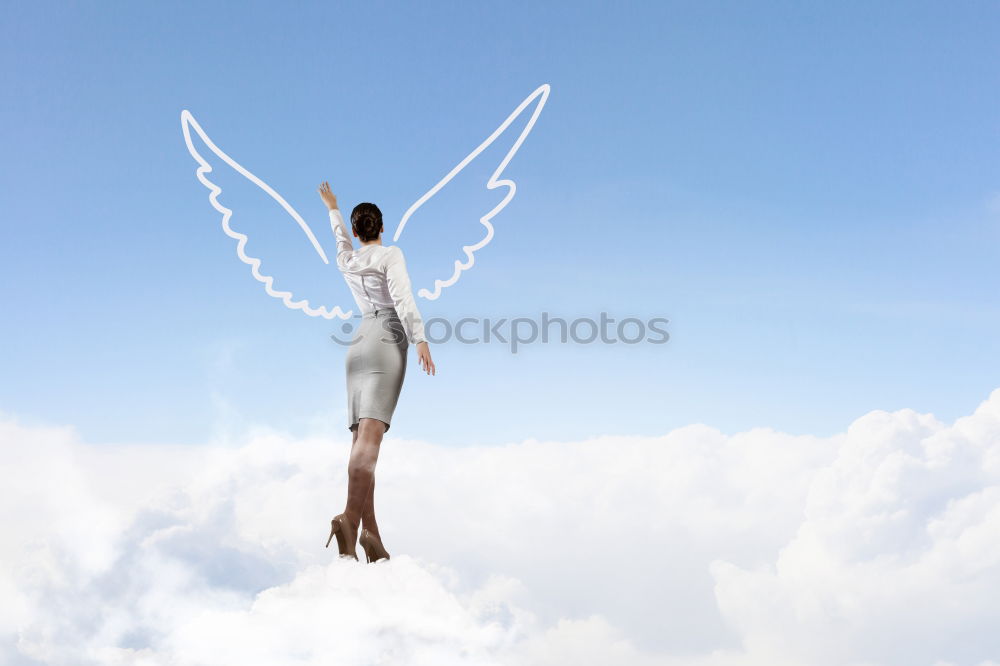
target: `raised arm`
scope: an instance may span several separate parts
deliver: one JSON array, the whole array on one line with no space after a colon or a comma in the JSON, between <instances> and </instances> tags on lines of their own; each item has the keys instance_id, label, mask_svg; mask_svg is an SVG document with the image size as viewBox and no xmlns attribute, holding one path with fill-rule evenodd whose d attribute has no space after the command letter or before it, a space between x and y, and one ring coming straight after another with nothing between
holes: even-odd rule
<instances>
[{"instance_id":1,"label":"raised arm","mask_svg":"<svg viewBox=\"0 0 1000 666\"><path fill-rule=\"evenodd\" d=\"M344 270L354 248L351 238L338 206L336 198L332 193L328 182L324 181L319 188L320 195L329 210L331 225L336 240L337 250L337 260L338 268Z\"/></svg>"}]
</instances>

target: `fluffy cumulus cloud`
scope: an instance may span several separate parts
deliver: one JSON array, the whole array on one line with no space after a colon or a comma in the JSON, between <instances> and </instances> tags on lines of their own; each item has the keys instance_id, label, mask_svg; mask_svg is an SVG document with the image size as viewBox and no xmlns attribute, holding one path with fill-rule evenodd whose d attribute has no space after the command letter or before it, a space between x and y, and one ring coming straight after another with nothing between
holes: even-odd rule
<instances>
[{"instance_id":1,"label":"fluffy cumulus cloud","mask_svg":"<svg viewBox=\"0 0 1000 666\"><path fill-rule=\"evenodd\" d=\"M29 665L410 664L753 666L803 665L1000 666L1000 389L971 414L949 425L913 411L870 412L833 437L792 436L763 428L728 436L704 425L689 426L658 437L604 437L578 442L525 441L504 446L456 448L396 438L385 441L377 470L376 494L380 528L393 559L372 565L339 559L324 546L331 517L343 507L348 440L328 437L298 438L254 429L230 447L105 446L81 442L72 429L20 425L11 417L0 421L0 460L4 480L0 510L0 663Z\"/></svg>"}]
</instances>

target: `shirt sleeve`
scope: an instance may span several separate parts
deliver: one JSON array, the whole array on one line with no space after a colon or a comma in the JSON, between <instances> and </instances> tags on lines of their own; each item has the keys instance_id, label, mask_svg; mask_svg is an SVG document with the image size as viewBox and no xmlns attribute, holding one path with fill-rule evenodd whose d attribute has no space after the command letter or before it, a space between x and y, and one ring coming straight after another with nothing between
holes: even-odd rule
<instances>
[{"instance_id":1,"label":"shirt sleeve","mask_svg":"<svg viewBox=\"0 0 1000 666\"><path fill-rule=\"evenodd\" d=\"M392 298L397 313L403 325L409 341L413 344L426 341L423 321L412 294L412 290L402 250L397 246L392 246L387 254L386 267L386 274L389 293Z\"/></svg>"},{"instance_id":2,"label":"shirt sleeve","mask_svg":"<svg viewBox=\"0 0 1000 666\"><path fill-rule=\"evenodd\" d=\"M347 268L354 249L352 241L347 229L339 208L329 210L329 214L334 235L336 239L337 251L337 264L339 269L343 271Z\"/></svg>"}]
</instances>

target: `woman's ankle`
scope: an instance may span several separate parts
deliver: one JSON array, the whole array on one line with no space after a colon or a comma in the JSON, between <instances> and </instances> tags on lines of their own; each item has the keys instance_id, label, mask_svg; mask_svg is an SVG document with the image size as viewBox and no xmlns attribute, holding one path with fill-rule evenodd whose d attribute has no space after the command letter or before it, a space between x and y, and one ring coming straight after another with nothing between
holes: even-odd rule
<instances>
[{"instance_id":1,"label":"woman's ankle","mask_svg":"<svg viewBox=\"0 0 1000 666\"><path fill-rule=\"evenodd\" d=\"M352 527L356 534L357 530L358 531L361 520L361 515L345 509L343 513L344 518L348 524Z\"/></svg>"}]
</instances>

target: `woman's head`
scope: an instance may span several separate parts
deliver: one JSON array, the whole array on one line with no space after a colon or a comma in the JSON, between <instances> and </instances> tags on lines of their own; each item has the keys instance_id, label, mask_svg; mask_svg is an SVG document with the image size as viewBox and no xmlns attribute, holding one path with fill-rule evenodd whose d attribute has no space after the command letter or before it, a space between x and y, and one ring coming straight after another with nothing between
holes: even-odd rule
<instances>
[{"instance_id":1,"label":"woman's head","mask_svg":"<svg viewBox=\"0 0 1000 666\"><path fill-rule=\"evenodd\" d=\"M381 211L375 204L364 202L354 207L351 216L352 227L355 232L362 242L368 242L376 240L383 229Z\"/></svg>"}]
</instances>

